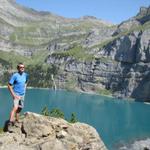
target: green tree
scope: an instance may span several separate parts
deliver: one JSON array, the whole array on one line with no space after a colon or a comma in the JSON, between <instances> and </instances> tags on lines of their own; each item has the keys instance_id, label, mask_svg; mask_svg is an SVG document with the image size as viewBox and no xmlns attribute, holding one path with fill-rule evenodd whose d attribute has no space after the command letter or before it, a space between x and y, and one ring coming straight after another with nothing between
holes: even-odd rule
<instances>
[{"instance_id":1,"label":"green tree","mask_svg":"<svg viewBox=\"0 0 150 150\"><path fill-rule=\"evenodd\" d=\"M41 114L45 116L49 116L49 111L47 106L46 106L42 109Z\"/></svg>"},{"instance_id":2,"label":"green tree","mask_svg":"<svg viewBox=\"0 0 150 150\"><path fill-rule=\"evenodd\" d=\"M64 114L60 109L56 108L54 108L50 111L49 111L47 106L45 106L42 110L41 114L43 115L52 117L65 119ZM78 121L75 113L72 113L71 116L71 118L66 120L69 121L67 122L74 123Z\"/></svg>"},{"instance_id":3,"label":"green tree","mask_svg":"<svg viewBox=\"0 0 150 150\"><path fill-rule=\"evenodd\" d=\"M63 118L64 120L64 113L59 109L55 108L51 110L49 116L57 118Z\"/></svg>"},{"instance_id":4,"label":"green tree","mask_svg":"<svg viewBox=\"0 0 150 150\"><path fill-rule=\"evenodd\" d=\"M72 113L71 115L71 119L68 121L71 123L79 122L78 121L75 113Z\"/></svg>"},{"instance_id":5,"label":"green tree","mask_svg":"<svg viewBox=\"0 0 150 150\"><path fill-rule=\"evenodd\" d=\"M27 66L26 70L29 74L29 81L28 86L37 87L52 87L51 73L52 74L55 76L57 74L57 70L58 68L53 65L51 66L46 66L46 69L45 66L40 65L36 65L34 66Z\"/></svg>"}]
</instances>

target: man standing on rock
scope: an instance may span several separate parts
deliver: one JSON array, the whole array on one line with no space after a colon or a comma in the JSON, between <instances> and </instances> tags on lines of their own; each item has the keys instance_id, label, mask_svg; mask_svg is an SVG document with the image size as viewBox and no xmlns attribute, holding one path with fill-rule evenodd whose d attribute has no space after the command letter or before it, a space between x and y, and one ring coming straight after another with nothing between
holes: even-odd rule
<instances>
[{"instance_id":1,"label":"man standing on rock","mask_svg":"<svg viewBox=\"0 0 150 150\"><path fill-rule=\"evenodd\" d=\"M9 125L13 125L15 121L19 121L19 114L24 106L24 98L27 84L28 78L28 74L23 71L25 71L25 67L23 63L19 63L17 66L17 68L18 72L13 74L10 79L9 83L8 84L8 88L10 92L13 99L13 108L10 114ZM17 119L14 119L15 118Z\"/></svg>"}]
</instances>

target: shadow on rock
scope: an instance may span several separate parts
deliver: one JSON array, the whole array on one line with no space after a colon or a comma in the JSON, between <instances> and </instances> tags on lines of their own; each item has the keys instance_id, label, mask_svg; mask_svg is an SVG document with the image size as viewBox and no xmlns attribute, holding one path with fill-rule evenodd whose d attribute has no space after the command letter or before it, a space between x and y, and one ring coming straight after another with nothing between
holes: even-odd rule
<instances>
[{"instance_id":1,"label":"shadow on rock","mask_svg":"<svg viewBox=\"0 0 150 150\"><path fill-rule=\"evenodd\" d=\"M9 125L9 120L6 120L4 124L3 131L6 132L8 131Z\"/></svg>"}]
</instances>

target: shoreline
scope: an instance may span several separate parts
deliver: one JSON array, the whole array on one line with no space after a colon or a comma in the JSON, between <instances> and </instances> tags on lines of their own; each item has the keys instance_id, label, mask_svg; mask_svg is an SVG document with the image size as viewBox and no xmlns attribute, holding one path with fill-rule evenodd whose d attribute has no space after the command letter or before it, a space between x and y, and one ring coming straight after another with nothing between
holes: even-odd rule
<instances>
[{"instance_id":1,"label":"shoreline","mask_svg":"<svg viewBox=\"0 0 150 150\"><path fill-rule=\"evenodd\" d=\"M107 97L114 98L116 98L111 95L109 95L99 94L93 91L83 91L79 89L72 90L62 89L58 89L55 91L60 90L62 90L67 91L80 93L93 95L106 96ZM37 87L33 87L27 86L27 89L44 89L48 90L49 89L53 89L51 88L47 88ZM0 86L0 88L7 88L7 86ZM117 99L118 99L118 98L117 97Z\"/></svg>"},{"instance_id":2,"label":"shoreline","mask_svg":"<svg viewBox=\"0 0 150 150\"><path fill-rule=\"evenodd\" d=\"M99 96L103 96L111 98L116 98L118 100L125 100L129 102L139 102L135 100L137 99L127 98L118 98L111 95L109 95L99 94L93 91L83 91L79 89L72 90L62 89L58 89L55 91L61 90L73 92L81 93L82 95L82 93L85 94L95 95ZM52 88L48 88L36 87L32 87L28 86L27 89L43 89L47 90L51 89L52 91ZM144 102L144 101L141 103L148 105L150 105L150 102ZM0 88L7 88L7 86L0 86Z\"/></svg>"},{"instance_id":3,"label":"shoreline","mask_svg":"<svg viewBox=\"0 0 150 150\"><path fill-rule=\"evenodd\" d=\"M48 89L50 88L45 88L33 87L29 87L28 85L27 89ZM0 88L7 88L7 86L0 86Z\"/></svg>"}]
</instances>

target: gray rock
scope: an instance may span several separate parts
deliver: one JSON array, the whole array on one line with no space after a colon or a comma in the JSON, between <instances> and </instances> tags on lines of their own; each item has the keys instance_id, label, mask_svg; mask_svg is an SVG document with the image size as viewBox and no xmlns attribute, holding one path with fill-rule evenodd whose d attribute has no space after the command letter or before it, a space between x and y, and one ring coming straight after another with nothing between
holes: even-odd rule
<instances>
[{"instance_id":1,"label":"gray rock","mask_svg":"<svg viewBox=\"0 0 150 150\"><path fill-rule=\"evenodd\" d=\"M121 33L126 32L130 30L139 26L140 24L140 22L134 18L132 18L128 20L123 22L122 23L118 25L117 29L114 31L113 36L115 36Z\"/></svg>"},{"instance_id":2,"label":"gray rock","mask_svg":"<svg viewBox=\"0 0 150 150\"><path fill-rule=\"evenodd\" d=\"M150 139L149 138L147 139L141 139L133 142L129 144L124 145L124 146L119 147L119 150L149 150L150 148Z\"/></svg>"},{"instance_id":3,"label":"gray rock","mask_svg":"<svg viewBox=\"0 0 150 150\"><path fill-rule=\"evenodd\" d=\"M145 30L142 34L140 38L138 49L137 56L137 62L143 62L147 63L150 62L150 29L146 29L148 30Z\"/></svg>"},{"instance_id":4,"label":"gray rock","mask_svg":"<svg viewBox=\"0 0 150 150\"><path fill-rule=\"evenodd\" d=\"M150 5L147 9L147 7L142 7L141 6L140 11L135 18L142 24L143 24L150 20Z\"/></svg>"},{"instance_id":5,"label":"gray rock","mask_svg":"<svg viewBox=\"0 0 150 150\"><path fill-rule=\"evenodd\" d=\"M105 150L107 149L94 128L86 124L82 123L77 123L71 124L64 120L59 118L60 119L48 117L29 112L27 112L21 123L17 126L13 126L13 132L9 131L0 135L0 149L3 150L9 149L12 150L29 150L40 150L38 149L45 150L50 150L48 149L57 150L69 150L73 149L78 150L84 149L97 150Z\"/></svg>"}]
</instances>

